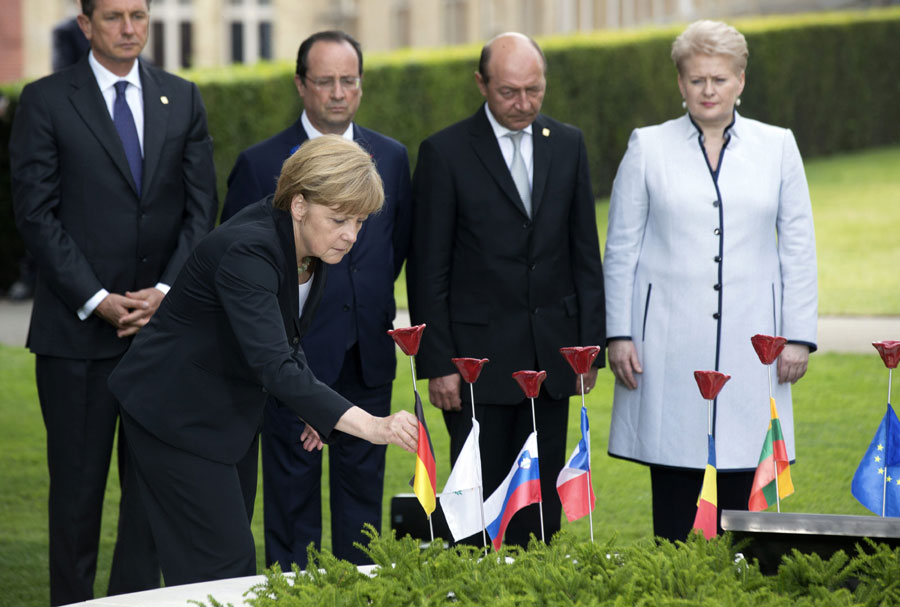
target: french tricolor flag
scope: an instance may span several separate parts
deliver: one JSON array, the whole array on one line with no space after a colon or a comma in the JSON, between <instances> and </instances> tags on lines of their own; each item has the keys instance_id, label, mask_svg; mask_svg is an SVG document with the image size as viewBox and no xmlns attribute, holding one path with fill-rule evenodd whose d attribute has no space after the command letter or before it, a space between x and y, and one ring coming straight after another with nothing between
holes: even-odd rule
<instances>
[{"instance_id":1,"label":"french tricolor flag","mask_svg":"<svg viewBox=\"0 0 900 607\"><path fill-rule=\"evenodd\" d=\"M521 449L508 475L501 484L484 503L484 515L487 522L486 530L491 537L494 550L500 549L505 531L513 515L522 508L541 501L540 478L537 439L536 433L532 432Z\"/></svg>"},{"instance_id":2,"label":"french tricolor flag","mask_svg":"<svg viewBox=\"0 0 900 607\"><path fill-rule=\"evenodd\" d=\"M571 522L587 515L594 509L596 500L591 481L589 437L589 427L586 408L581 407L581 426L582 436L569 460L559 474L557 480L556 485L560 500L568 521Z\"/></svg>"}]
</instances>

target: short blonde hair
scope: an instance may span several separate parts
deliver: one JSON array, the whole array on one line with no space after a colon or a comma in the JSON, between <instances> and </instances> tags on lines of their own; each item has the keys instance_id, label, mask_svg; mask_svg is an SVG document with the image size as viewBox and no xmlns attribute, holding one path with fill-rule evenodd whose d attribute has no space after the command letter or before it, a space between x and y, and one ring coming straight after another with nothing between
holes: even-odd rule
<instances>
[{"instance_id":1,"label":"short blonde hair","mask_svg":"<svg viewBox=\"0 0 900 607\"><path fill-rule=\"evenodd\" d=\"M736 73L740 74L746 69L749 53L745 37L735 28L722 22L706 20L692 22L675 40L672 46L671 56L679 73L683 72L684 62L689 58L697 54L714 55L720 55L728 57L732 60Z\"/></svg>"},{"instance_id":2,"label":"short blonde hair","mask_svg":"<svg viewBox=\"0 0 900 607\"><path fill-rule=\"evenodd\" d=\"M327 135L306 141L284 163L278 180L273 203L274 207L283 210L289 210L292 201L298 195L302 195L307 202L326 206L342 214L366 216L379 211L384 201L383 184L372 157L357 144L337 135Z\"/></svg>"}]
</instances>

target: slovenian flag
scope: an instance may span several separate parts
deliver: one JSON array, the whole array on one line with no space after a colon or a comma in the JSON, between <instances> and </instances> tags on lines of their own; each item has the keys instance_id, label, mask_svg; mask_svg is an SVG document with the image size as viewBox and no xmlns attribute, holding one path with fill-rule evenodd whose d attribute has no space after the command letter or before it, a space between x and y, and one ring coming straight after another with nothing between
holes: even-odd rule
<instances>
[{"instance_id":1,"label":"slovenian flag","mask_svg":"<svg viewBox=\"0 0 900 607\"><path fill-rule=\"evenodd\" d=\"M775 470L777 466L777 495L779 499L783 499L794 492L790 471L789 461L780 421L778 417L775 400L770 397L770 406L771 420L764 441L760 457L753 481L748 506L749 511L759 511L764 510L776 502Z\"/></svg>"},{"instance_id":2,"label":"slovenian flag","mask_svg":"<svg viewBox=\"0 0 900 607\"><path fill-rule=\"evenodd\" d=\"M711 433L708 437L708 462L706 466L700 496L698 502L698 509L692 529L703 532L704 537L708 540L717 535L717 491L715 442Z\"/></svg>"},{"instance_id":3,"label":"slovenian flag","mask_svg":"<svg viewBox=\"0 0 900 607\"><path fill-rule=\"evenodd\" d=\"M415 411L418 422L418 432L417 455L414 475L412 482L413 491L428 516L436 509L436 466L433 448L425 420L422 404L419 394L415 391Z\"/></svg>"},{"instance_id":4,"label":"slovenian flag","mask_svg":"<svg viewBox=\"0 0 900 607\"><path fill-rule=\"evenodd\" d=\"M522 508L541 501L541 497L537 435L534 431L528 437L506 478L484 503L485 520L487 524L486 530L491 537L494 550L500 549L505 531L513 515Z\"/></svg>"},{"instance_id":5,"label":"slovenian flag","mask_svg":"<svg viewBox=\"0 0 900 607\"><path fill-rule=\"evenodd\" d=\"M594 510L596 499L592 487L590 465L589 426L586 408L581 407L581 428L582 436L575 449L565 466L559 473L556 484L561 503L568 521L571 522L587 515Z\"/></svg>"}]
</instances>

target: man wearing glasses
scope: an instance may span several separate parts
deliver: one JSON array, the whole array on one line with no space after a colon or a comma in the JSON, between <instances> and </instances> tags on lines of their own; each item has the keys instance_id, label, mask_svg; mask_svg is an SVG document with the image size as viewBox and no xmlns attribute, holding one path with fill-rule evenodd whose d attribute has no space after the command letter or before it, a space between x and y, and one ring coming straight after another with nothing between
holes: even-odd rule
<instances>
[{"instance_id":1,"label":"man wearing glasses","mask_svg":"<svg viewBox=\"0 0 900 607\"><path fill-rule=\"evenodd\" d=\"M299 48L294 82L305 107L299 119L287 129L241 152L228 179L228 190L221 218L223 222L246 206L273 193L282 164L303 142L325 134L336 134L357 142L373 156L385 187L384 209L367 220L354 246L339 264L330 266L322 302L301 346L316 377L371 414L382 416L390 414L391 388L396 366L394 346L386 331L391 328L395 312L393 284L407 255L411 222L411 188L407 150L401 143L352 122L362 97L363 56L359 43L345 32L324 30L305 39ZM305 424L278 402L270 398L263 421L262 438L266 564L277 562L287 571L293 561L306 568L306 548L311 541L318 547L321 539L321 452L303 450L300 440ZM354 541L365 542L360 530L366 522L381 530L385 448L343 434L328 444L333 555L357 564L369 562L363 552L353 547ZM252 515L256 478L255 449L242 468L248 515Z\"/></svg>"}]
</instances>

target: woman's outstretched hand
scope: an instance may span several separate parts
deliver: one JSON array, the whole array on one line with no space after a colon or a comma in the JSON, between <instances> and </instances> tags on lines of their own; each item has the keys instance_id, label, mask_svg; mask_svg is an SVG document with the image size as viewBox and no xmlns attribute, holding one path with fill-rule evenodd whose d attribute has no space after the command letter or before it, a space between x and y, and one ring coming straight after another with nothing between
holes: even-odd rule
<instances>
[{"instance_id":1,"label":"woman's outstretched hand","mask_svg":"<svg viewBox=\"0 0 900 607\"><path fill-rule=\"evenodd\" d=\"M418 436L418 423L416 417L408 411L399 411L386 417L377 417L354 405L345 412L335 425L335 429L363 439L375 444L394 444L410 452L416 452Z\"/></svg>"}]
</instances>

